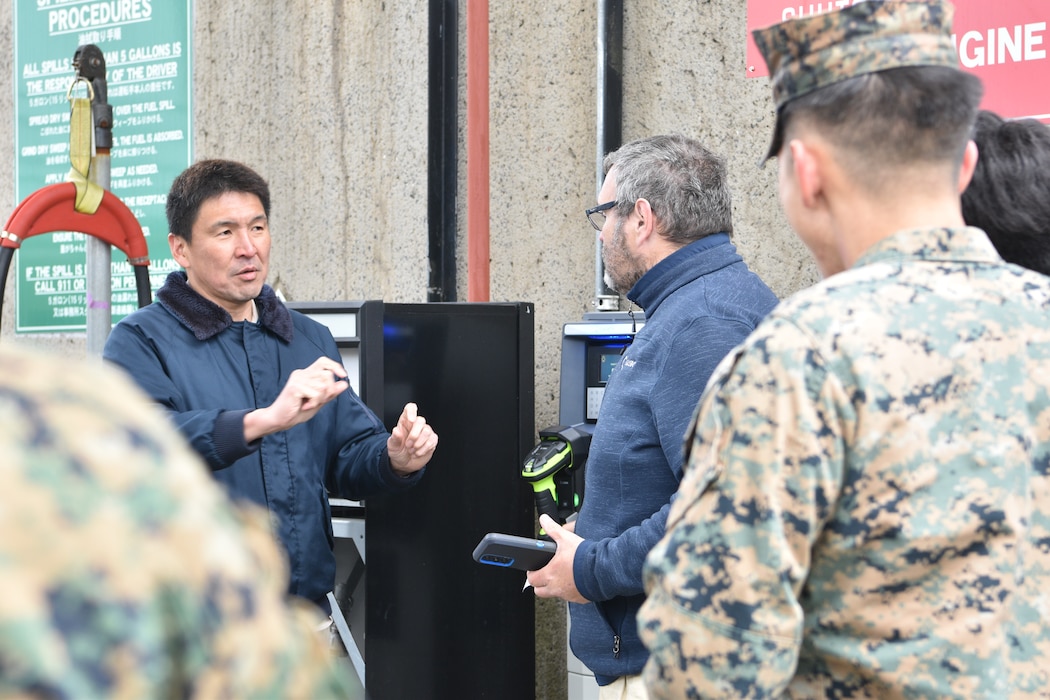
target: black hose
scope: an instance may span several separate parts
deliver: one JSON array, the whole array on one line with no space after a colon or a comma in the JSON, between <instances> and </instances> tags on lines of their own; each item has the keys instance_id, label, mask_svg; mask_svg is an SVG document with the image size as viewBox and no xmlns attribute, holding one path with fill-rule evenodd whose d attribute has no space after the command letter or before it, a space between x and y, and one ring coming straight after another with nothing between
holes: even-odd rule
<instances>
[{"instance_id":1,"label":"black hose","mask_svg":"<svg viewBox=\"0 0 1050 700\"><path fill-rule=\"evenodd\" d=\"M15 249L7 247L0 247L0 313L2 313L5 288L9 269Z\"/></svg>"},{"instance_id":2,"label":"black hose","mask_svg":"<svg viewBox=\"0 0 1050 700\"><path fill-rule=\"evenodd\" d=\"M148 266L140 265L133 266L135 275L138 303L140 308L148 306L152 301Z\"/></svg>"}]
</instances>

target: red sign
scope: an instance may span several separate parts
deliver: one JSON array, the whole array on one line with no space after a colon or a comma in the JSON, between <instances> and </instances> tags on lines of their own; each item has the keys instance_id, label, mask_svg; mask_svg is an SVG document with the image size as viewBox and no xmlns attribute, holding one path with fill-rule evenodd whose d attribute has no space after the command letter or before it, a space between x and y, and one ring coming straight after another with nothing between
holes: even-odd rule
<instances>
[{"instance_id":1,"label":"red sign","mask_svg":"<svg viewBox=\"0 0 1050 700\"><path fill-rule=\"evenodd\" d=\"M1046 0L955 0L954 38L962 67L981 78L986 90L982 106L1008 118L1034 117L1050 123L1050 31L1050 3ZM835 10L865 0L833 0L825 2L802 2L787 0L748 0L746 70L749 77L768 76L768 71L751 35L751 30L787 20Z\"/></svg>"}]
</instances>

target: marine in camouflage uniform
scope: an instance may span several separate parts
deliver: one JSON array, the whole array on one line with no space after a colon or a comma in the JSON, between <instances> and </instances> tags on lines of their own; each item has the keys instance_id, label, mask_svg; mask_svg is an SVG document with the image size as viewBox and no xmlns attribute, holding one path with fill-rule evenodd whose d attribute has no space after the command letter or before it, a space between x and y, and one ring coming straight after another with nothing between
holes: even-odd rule
<instances>
[{"instance_id":1,"label":"marine in camouflage uniform","mask_svg":"<svg viewBox=\"0 0 1050 700\"><path fill-rule=\"evenodd\" d=\"M129 698L353 698L357 687L338 669L313 628L318 614L306 604L286 603L287 567L270 533L264 510L235 509L165 417L115 370L99 365L33 357L7 347L0 349L0 579L0 697Z\"/></svg>"},{"instance_id":2,"label":"marine in camouflage uniform","mask_svg":"<svg viewBox=\"0 0 1050 700\"><path fill-rule=\"evenodd\" d=\"M651 551L646 563L647 600L638 615L641 634L652 655L643 675L652 698L896 698L1014 698L1050 696L1050 432L1050 278L1003 262L982 230L961 226L899 229L869 247L846 269L784 302L717 368L697 410L687 441L688 463L661 542ZM936 2L894 6L870 1L838 13L767 30L765 52L820 51L824 61L789 63L784 70L817 73L831 65L851 76L882 69L863 60L851 61L849 51L868 51L870 36L851 46L852 32L897 33L900 46L943 46L950 32L950 9ZM908 50L893 52L893 41L881 48L886 61L908 66ZM824 31L845 48L845 59L812 39ZM912 43L908 33L936 32L943 41ZM921 47L912 54L917 66L931 57ZM781 153L780 123L772 153ZM784 102L804 88L788 87ZM777 75L782 86L800 77Z\"/></svg>"}]
</instances>

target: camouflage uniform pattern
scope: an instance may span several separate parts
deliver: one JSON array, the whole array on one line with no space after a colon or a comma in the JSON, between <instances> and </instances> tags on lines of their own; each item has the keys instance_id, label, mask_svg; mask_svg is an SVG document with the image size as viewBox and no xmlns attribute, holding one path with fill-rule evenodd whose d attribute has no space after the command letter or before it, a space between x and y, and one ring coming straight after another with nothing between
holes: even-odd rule
<instances>
[{"instance_id":1,"label":"camouflage uniform pattern","mask_svg":"<svg viewBox=\"0 0 1050 700\"><path fill-rule=\"evenodd\" d=\"M157 408L112 369L95 363L33 357L8 347L0 350L0 594L0 697L129 698L345 698L353 695L351 681L334 663L314 628L320 613L285 601L288 572L262 510L236 510Z\"/></svg>"},{"instance_id":2,"label":"camouflage uniform pattern","mask_svg":"<svg viewBox=\"0 0 1050 700\"><path fill-rule=\"evenodd\" d=\"M900 67L925 65L959 67L958 57L951 36L954 7L946 2L886 2L870 0L834 12L814 15L752 31L756 45L766 62L771 76L774 101L778 108L788 101L840 81L862 75Z\"/></svg>"},{"instance_id":3,"label":"camouflage uniform pattern","mask_svg":"<svg viewBox=\"0 0 1050 700\"><path fill-rule=\"evenodd\" d=\"M752 36L767 65L771 79L774 101L778 111L786 102L837 82L867 74L901 67L934 66L959 67L958 56L951 36L954 7L948 2L905 2L868 0L837 11L797 19L754 30ZM776 157L781 145L781 126L778 119L772 143L766 158Z\"/></svg>"},{"instance_id":4,"label":"camouflage uniform pattern","mask_svg":"<svg viewBox=\"0 0 1050 700\"><path fill-rule=\"evenodd\" d=\"M902 231L876 244L851 268L783 302L715 372L697 410L687 443L688 465L663 538L646 559L647 599L639 615L640 634L652 653L644 674L652 698L762 698L783 695L801 698L1021 698L1050 696L1050 489L1050 278L1002 262L982 231L964 228Z\"/></svg>"}]
</instances>

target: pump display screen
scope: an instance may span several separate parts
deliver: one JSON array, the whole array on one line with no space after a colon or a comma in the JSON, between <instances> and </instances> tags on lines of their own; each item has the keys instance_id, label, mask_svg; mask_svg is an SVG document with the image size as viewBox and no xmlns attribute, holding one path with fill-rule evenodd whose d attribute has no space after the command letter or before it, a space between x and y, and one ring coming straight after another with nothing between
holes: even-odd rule
<instances>
[{"instance_id":1,"label":"pump display screen","mask_svg":"<svg viewBox=\"0 0 1050 700\"><path fill-rule=\"evenodd\" d=\"M619 362L628 342L622 341L595 343L588 345L586 362L587 386L604 386L608 381L612 373Z\"/></svg>"},{"instance_id":2,"label":"pump display screen","mask_svg":"<svg viewBox=\"0 0 1050 700\"><path fill-rule=\"evenodd\" d=\"M612 339L606 338L599 342L588 343L586 350L586 392L585 401L587 422L596 422L606 384L620 361L623 353L630 340L623 338Z\"/></svg>"},{"instance_id":3,"label":"pump display screen","mask_svg":"<svg viewBox=\"0 0 1050 700\"><path fill-rule=\"evenodd\" d=\"M618 364L622 354L622 348L615 351L617 352L609 352L607 347L606 351L600 353L599 380L600 384L606 384L613 371Z\"/></svg>"}]
</instances>

